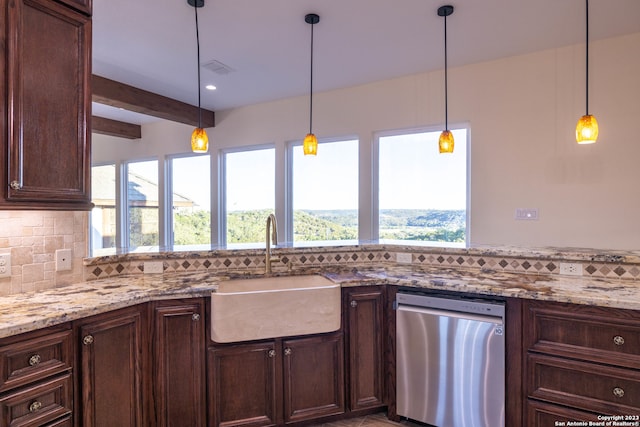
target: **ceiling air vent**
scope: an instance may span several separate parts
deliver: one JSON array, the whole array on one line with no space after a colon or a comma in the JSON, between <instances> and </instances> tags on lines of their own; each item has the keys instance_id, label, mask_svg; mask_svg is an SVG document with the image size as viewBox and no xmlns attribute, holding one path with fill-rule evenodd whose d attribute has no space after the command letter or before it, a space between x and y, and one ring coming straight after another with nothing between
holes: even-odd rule
<instances>
[{"instance_id":1,"label":"ceiling air vent","mask_svg":"<svg viewBox=\"0 0 640 427\"><path fill-rule=\"evenodd\" d=\"M236 71L227 65L221 62L216 60L213 60L202 65L204 66L202 67L217 74L221 75L225 75L234 71Z\"/></svg>"}]
</instances>

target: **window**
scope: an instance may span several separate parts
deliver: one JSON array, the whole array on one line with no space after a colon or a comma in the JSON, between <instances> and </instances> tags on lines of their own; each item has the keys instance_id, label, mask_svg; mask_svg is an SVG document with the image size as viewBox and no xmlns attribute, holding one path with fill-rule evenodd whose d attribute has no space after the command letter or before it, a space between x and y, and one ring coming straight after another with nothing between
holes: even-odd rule
<instances>
[{"instance_id":1,"label":"window","mask_svg":"<svg viewBox=\"0 0 640 427\"><path fill-rule=\"evenodd\" d=\"M265 236L265 222L269 214L275 213L275 148L259 148L247 151L226 152L223 156L224 195L226 239L227 246L232 248L241 244L264 244Z\"/></svg>"},{"instance_id":2,"label":"window","mask_svg":"<svg viewBox=\"0 0 640 427\"><path fill-rule=\"evenodd\" d=\"M172 232L174 248L201 245L211 246L211 192L210 155L205 155L170 158L171 179L170 184L171 192L170 196Z\"/></svg>"},{"instance_id":3,"label":"window","mask_svg":"<svg viewBox=\"0 0 640 427\"><path fill-rule=\"evenodd\" d=\"M117 247L116 228L116 219L117 215L116 206L116 164L107 164L109 165L92 166L92 200L94 207L91 212L90 222L91 226L90 238L91 244L91 251L95 256L109 250L113 251Z\"/></svg>"},{"instance_id":4,"label":"window","mask_svg":"<svg viewBox=\"0 0 640 427\"><path fill-rule=\"evenodd\" d=\"M464 246L466 242L467 228L467 129L453 129L455 149L453 154L438 154L438 140L441 130L399 134L387 134L378 138L378 191L379 239L391 241L415 241L446 246Z\"/></svg>"},{"instance_id":5,"label":"window","mask_svg":"<svg viewBox=\"0 0 640 427\"><path fill-rule=\"evenodd\" d=\"M358 140L345 140L341 141L320 143L317 156L303 156L302 145L293 145L292 150L292 175L291 186L293 217L293 242L320 242L354 240L358 240Z\"/></svg>"},{"instance_id":6,"label":"window","mask_svg":"<svg viewBox=\"0 0 640 427\"><path fill-rule=\"evenodd\" d=\"M128 237L128 245L130 250L159 245L159 208L158 165L157 160L148 161L132 162L127 164L127 199Z\"/></svg>"}]
</instances>

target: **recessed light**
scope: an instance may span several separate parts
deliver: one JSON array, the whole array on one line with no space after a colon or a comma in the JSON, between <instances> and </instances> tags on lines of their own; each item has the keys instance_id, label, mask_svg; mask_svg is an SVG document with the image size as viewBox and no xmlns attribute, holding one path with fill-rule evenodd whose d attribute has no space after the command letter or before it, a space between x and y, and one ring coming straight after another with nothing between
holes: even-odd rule
<instances>
[{"instance_id":1,"label":"recessed light","mask_svg":"<svg viewBox=\"0 0 640 427\"><path fill-rule=\"evenodd\" d=\"M208 86L207 84L205 88L209 90L215 90L217 89L215 85L209 84Z\"/></svg>"}]
</instances>

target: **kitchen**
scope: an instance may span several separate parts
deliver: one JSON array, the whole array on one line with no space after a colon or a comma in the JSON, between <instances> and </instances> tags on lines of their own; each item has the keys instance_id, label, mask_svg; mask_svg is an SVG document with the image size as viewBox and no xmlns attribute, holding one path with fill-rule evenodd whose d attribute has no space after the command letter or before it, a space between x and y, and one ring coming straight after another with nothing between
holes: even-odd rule
<instances>
[{"instance_id":1,"label":"kitchen","mask_svg":"<svg viewBox=\"0 0 640 427\"><path fill-rule=\"evenodd\" d=\"M639 179L634 160L640 149L628 132L638 111L637 100L640 88L636 81L640 65L637 53L640 42L640 33L636 32L591 43L591 107L600 120L601 132L599 142L591 146L576 146L573 135L574 124L584 107L584 45L579 43L542 51L450 68L449 113L451 123L470 123L470 247L511 248L541 248L594 248L576 255L568 249L569 256L590 263L590 253L604 258L608 254L628 253L637 250L639 205L634 185ZM443 122L442 66L438 70L342 89L317 93L314 122L317 135L357 135L360 142L360 159L371 158L371 141L375 132L389 129L414 128ZM1 293L6 295L78 283L90 277L93 265L85 266L82 260L88 256L88 214L80 212L27 211L1 211L1 249L12 254L12 278L0 280ZM307 95L218 112L216 127L208 130L218 149L229 148L233 141L249 141L253 144L275 141L276 150L284 150L285 142L299 138L306 132L308 99ZM94 158L104 161L112 159L159 157L186 150L173 144L191 133L191 127L168 122L145 124L143 136L138 142L93 135ZM55 272L55 251L59 249L73 249L73 266L70 272ZM540 213L539 221L514 221L513 214L516 207L537 207ZM360 206L369 206L371 197L367 180L362 178ZM370 176L370 164L362 159L360 177ZM536 132L527 133L531 117L537 118ZM451 37L455 34L454 15L450 22ZM156 141L153 150L149 152L147 141ZM316 34L320 43L322 32L319 26ZM543 260L548 252L538 251ZM451 59L455 51L452 37ZM367 247L364 252L379 253ZM595 34L598 20L592 23Z\"/></svg>"}]
</instances>

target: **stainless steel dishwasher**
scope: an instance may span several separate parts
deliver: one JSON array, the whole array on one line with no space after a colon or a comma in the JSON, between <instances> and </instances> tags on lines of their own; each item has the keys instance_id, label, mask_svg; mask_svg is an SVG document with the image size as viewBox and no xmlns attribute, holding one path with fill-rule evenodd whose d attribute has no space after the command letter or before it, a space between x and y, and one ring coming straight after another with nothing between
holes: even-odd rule
<instances>
[{"instance_id":1,"label":"stainless steel dishwasher","mask_svg":"<svg viewBox=\"0 0 640 427\"><path fill-rule=\"evenodd\" d=\"M399 416L438 427L503 427L505 422L505 353L504 320L505 307L503 303L406 293L398 293L396 299L396 324L397 412Z\"/></svg>"}]
</instances>

